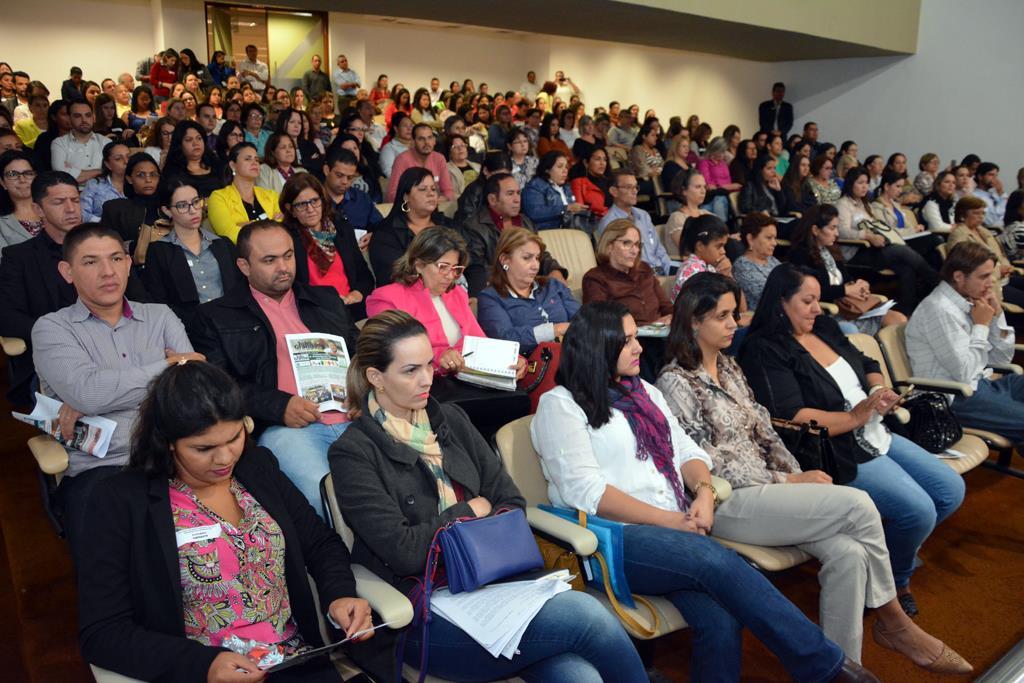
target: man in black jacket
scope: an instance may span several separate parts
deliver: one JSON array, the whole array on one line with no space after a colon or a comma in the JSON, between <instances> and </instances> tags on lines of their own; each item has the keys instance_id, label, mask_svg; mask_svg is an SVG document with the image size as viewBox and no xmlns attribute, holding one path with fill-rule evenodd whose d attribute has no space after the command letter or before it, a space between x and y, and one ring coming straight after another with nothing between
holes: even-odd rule
<instances>
[{"instance_id":1,"label":"man in black jacket","mask_svg":"<svg viewBox=\"0 0 1024 683\"><path fill-rule=\"evenodd\" d=\"M783 82L775 82L772 89L772 98L761 103L758 110L760 131L767 133L777 133L787 138L792 127L794 115L792 105L784 100L786 88Z\"/></svg>"},{"instance_id":2,"label":"man in black jacket","mask_svg":"<svg viewBox=\"0 0 1024 683\"><path fill-rule=\"evenodd\" d=\"M237 239L238 267L249 281L200 307L192 342L208 359L236 378L244 392L248 413L263 430L258 443L275 453L283 470L322 515L318 482L328 471L327 450L349 425L347 414L336 410L320 411L320 403L332 397L344 402L344 378L328 384L326 395L299 394L285 335L318 333L342 338L350 356L354 351L357 331L347 310L334 288L308 285L296 281L296 258L293 239L282 224L272 221L258 221L243 228ZM344 372L345 362L339 367Z\"/></svg>"},{"instance_id":3,"label":"man in black jacket","mask_svg":"<svg viewBox=\"0 0 1024 683\"><path fill-rule=\"evenodd\" d=\"M497 244L502 231L507 227L522 227L537 232L528 216L520 214L521 194L519 186L513 175L506 173L496 173L488 178L484 186L485 206L467 219L460 228L466 240L470 258L465 272L470 297L474 297L487 286L492 265L495 261ZM568 272L545 250L541 257L539 274L565 281Z\"/></svg>"}]
</instances>

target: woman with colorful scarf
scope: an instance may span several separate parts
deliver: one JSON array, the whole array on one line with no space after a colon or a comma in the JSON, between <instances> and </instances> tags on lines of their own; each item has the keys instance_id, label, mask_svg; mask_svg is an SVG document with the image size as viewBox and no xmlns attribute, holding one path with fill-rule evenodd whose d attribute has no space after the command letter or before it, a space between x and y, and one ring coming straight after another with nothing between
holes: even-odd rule
<instances>
[{"instance_id":1,"label":"woman with colorful scarf","mask_svg":"<svg viewBox=\"0 0 1024 683\"><path fill-rule=\"evenodd\" d=\"M434 375L434 354L425 326L407 313L389 309L369 319L360 333L348 375L349 413L354 422L328 452L337 497L346 522L354 532L353 559L411 596L424 574L428 553L438 529L459 518L487 517L496 511L525 507L524 499L490 447L458 406L429 398ZM614 681L618 683L645 683L649 680L639 656L616 618L588 594L569 590L549 599L529 624L513 658L494 657L456 625L434 613L426 628L410 626L398 657L436 677L460 681L489 681L520 677L528 681ZM393 632L380 632L369 644L352 649L351 656L379 680L393 679L397 641Z\"/></svg>"},{"instance_id":2,"label":"woman with colorful scarf","mask_svg":"<svg viewBox=\"0 0 1024 683\"><path fill-rule=\"evenodd\" d=\"M641 594L665 595L695 631L690 680L737 681L741 676L742 627L746 627L777 656L795 681L868 681L877 679L850 659L766 579L732 551L709 538L718 495L710 480L711 458L683 432L658 389L639 378L641 349L636 324L624 305L609 301L583 305L564 337L556 387L542 396L531 429L534 446L540 454L552 503L623 523L623 570L630 589Z\"/></svg>"},{"instance_id":3,"label":"woman with colorful scarf","mask_svg":"<svg viewBox=\"0 0 1024 683\"><path fill-rule=\"evenodd\" d=\"M296 266L296 280L314 285L334 287L356 321L366 317L364 299L375 289L374 278L360 251L354 229L340 209L336 211L322 184L310 173L298 173L289 178L281 192L279 203L284 222L295 242Z\"/></svg>"}]
</instances>

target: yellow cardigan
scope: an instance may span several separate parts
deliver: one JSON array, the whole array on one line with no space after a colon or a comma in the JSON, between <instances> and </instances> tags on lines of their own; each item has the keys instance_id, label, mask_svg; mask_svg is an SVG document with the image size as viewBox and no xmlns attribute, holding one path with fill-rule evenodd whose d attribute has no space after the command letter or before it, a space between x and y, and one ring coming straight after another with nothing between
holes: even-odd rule
<instances>
[{"instance_id":1,"label":"yellow cardigan","mask_svg":"<svg viewBox=\"0 0 1024 683\"><path fill-rule=\"evenodd\" d=\"M233 183L226 187L215 191L210 196L208 202L208 217L213 231L218 235L236 242L238 233L245 224L251 222L243 204L242 198ZM256 186L254 190L255 197L266 214L268 219L272 219L280 214L278 194L271 190Z\"/></svg>"}]
</instances>

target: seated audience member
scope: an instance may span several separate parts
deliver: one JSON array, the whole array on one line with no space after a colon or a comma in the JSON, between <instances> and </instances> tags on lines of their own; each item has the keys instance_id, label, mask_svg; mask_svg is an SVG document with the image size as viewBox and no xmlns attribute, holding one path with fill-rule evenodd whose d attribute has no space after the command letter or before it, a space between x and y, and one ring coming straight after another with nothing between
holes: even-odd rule
<instances>
[{"instance_id":1,"label":"seated audience member","mask_svg":"<svg viewBox=\"0 0 1024 683\"><path fill-rule=\"evenodd\" d=\"M589 157L592 152L596 149L605 147L605 140L603 134L597 130L597 124L594 118L584 115L579 118L579 136L575 141L571 149L572 154L575 159L579 161ZM607 126L606 120L604 125Z\"/></svg>"},{"instance_id":2,"label":"seated audience member","mask_svg":"<svg viewBox=\"0 0 1024 683\"><path fill-rule=\"evenodd\" d=\"M169 117L162 117L139 133L141 138L146 146L142 150L151 156L156 163L162 168L169 153L171 138L176 127L179 122Z\"/></svg>"},{"instance_id":3,"label":"seated audience member","mask_svg":"<svg viewBox=\"0 0 1024 683\"><path fill-rule=\"evenodd\" d=\"M353 182L358 174L358 159L351 151L340 148L332 148L326 155L323 170L325 180L324 185L332 204L328 208L336 226L346 221L356 230L366 230L384 219L367 193L355 187Z\"/></svg>"},{"instance_id":4,"label":"seated audience member","mask_svg":"<svg viewBox=\"0 0 1024 683\"><path fill-rule=\"evenodd\" d=\"M811 208L802 218L793 232L790 249L787 255L788 261L813 272L819 283L820 300L834 304L845 298L862 301L871 295L869 283L862 279L851 279L846 269L842 253L836 244L839 233L839 215L835 206L826 204ZM874 336L882 326L900 324L906 321L906 316L891 308L884 316L839 322L840 328L849 333L859 332Z\"/></svg>"},{"instance_id":5,"label":"seated audience member","mask_svg":"<svg viewBox=\"0 0 1024 683\"><path fill-rule=\"evenodd\" d=\"M452 201L456 199L447 168L447 163L442 155L434 151L436 138L431 127L425 124L417 124L413 129L413 146L398 156L393 165L386 195L386 201L395 202L399 180L406 169L417 167L429 170L433 176L440 192L447 200Z\"/></svg>"},{"instance_id":6,"label":"seated audience member","mask_svg":"<svg viewBox=\"0 0 1024 683\"><path fill-rule=\"evenodd\" d=\"M988 211L982 199L974 194L960 199L956 204L954 214L957 223L949 235L947 243L949 249L960 242L969 241L983 245L991 251L996 259L996 265L992 273L994 295L998 301L1004 301L1020 306L1024 306L1024 279L1010 262L998 240L983 224Z\"/></svg>"},{"instance_id":7,"label":"seated audience member","mask_svg":"<svg viewBox=\"0 0 1024 683\"><path fill-rule=\"evenodd\" d=\"M479 176L480 164L469 160L469 146L468 139L463 136L455 136L449 138L447 153L448 155L447 170L456 198L461 195L467 184L471 183Z\"/></svg>"},{"instance_id":8,"label":"seated audience member","mask_svg":"<svg viewBox=\"0 0 1024 683\"><path fill-rule=\"evenodd\" d=\"M230 240L220 238L201 227L205 202L196 188L186 178L178 177L160 187L160 207L172 224L170 232L164 237L150 244L148 249L145 268L141 269L141 277L151 301L168 305L189 331L194 329L195 316L199 305L220 297L245 282L237 266L238 252Z\"/></svg>"},{"instance_id":9,"label":"seated audience member","mask_svg":"<svg viewBox=\"0 0 1024 683\"><path fill-rule=\"evenodd\" d=\"M85 528L90 542L78 574L81 649L85 660L109 671L144 680L263 680L265 675L250 658L222 646L231 635L271 646L282 645L289 656L303 647L322 646L317 610L319 604L346 635L372 627L369 603L357 597L348 552L341 538L318 518L291 481L280 470L271 451L250 444L243 423L247 408L241 391L226 373L206 363L191 362L164 370L154 382L139 412L128 468L95 487ZM272 676L283 681L342 681L328 658L321 658ZM251 575L251 564L259 565L259 579ZM126 638L138 647L125 648ZM315 582L315 596L306 574Z\"/></svg>"},{"instance_id":10,"label":"seated audience member","mask_svg":"<svg viewBox=\"0 0 1024 683\"><path fill-rule=\"evenodd\" d=\"M508 174L494 174L488 178L485 188L487 207L462 223L461 232L467 244L469 259L465 272L469 295L474 298L486 287L491 268L495 262L497 245L504 231L513 227L523 227L532 232L537 231L530 219L520 213L520 192L515 178ZM540 274L564 281L569 273L545 250L539 260Z\"/></svg>"},{"instance_id":11,"label":"seated audience member","mask_svg":"<svg viewBox=\"0 0 1024 683\"><path fill-rule=\"evenodd\" d=\"M656 147L659 141L660 127L656 120L649 120L642 125L640 130L633 142L629 157L629 167L637 179L646 181L653 177L660 174L666 161Z\"/></svg>"},{"instance_id":12,"label":"seated audience member","mask_svg":"<svg viewBox=\"0 0 1024 683\"><path fill-rule=\"evenodd\" d=\"M657 275L668 275L671 268L671 261L649 214L636 206L639 186L637 176L630 169L617 169L612 172L609 184L609 191L613 204L597 225L598 235L613 221L624 219L628 220L641 232L642 240L641 259L649 265Z\"/></svg>"},{"instance_id":13,"label":"seated audience member","mask_svg":"<svg viewBox=\"0 0 1024 683\"><path fill-rule=\"evenodd\" d=\"M487 337L517 341L520 346L520 353L528 356L540 343L561 339L579 307L571 292L561 280L543 275L543 261L547 254L546 247L540 235L525 228L509 227L502 231L496 247L489 286L479 294L477 318Z\"/></svg>"},{"instance_id":14,"label":"seated audience member","mask_svg":"<svg viewBox=\"0 0 1024 683\"><path fill-rule=\"evenodd\" d=\"M740 235L746 246L746 251L732 264L732 276L741 289L749 307L755 310L770 272L781 263L774 255L777 242L777 226L770 217L758 212L744 217L741 226Z\"/></svg>"},{"instance_id":15,"label":"seated audience member","mask_svg":"<svg viewBox=\"0 0 1024 683\"><path fill-rule=\"evenodd\" d=\"M116 231L132 252L135 267L144 266L147 249L152 238L164 235L170 229L165 216L161 216L158 190L160 178L160 168L150 155L144 152L136 152L129 157L125 170L125 199L112 199L104 203L100 222Z\"/></svg>"},{"instance_id":16,"label":"seated audience member","mask_svg":"<svg viewBox=\"0 0 1024 683\"><path fill-rule=\"evenodd\" d=\"M906 238L907 245L924 258L928 265L937 271L941 266L943 258L937 247L943 243L943 238L933 234L918 235L925 231L925 226L918 223L913 207L907 207L900 204L899 199L902 188L902 180L890 171L885 171L878 189L876 200L871 203L872 212L875 217Z\"/></svg>"},{"instance_id":17,"label":"seated audience member","mask_svg":"<svg viewBox=\"0 0 1024 683\"><path fill-rule=\"evenodd\" d=\"M358 175L353 181L353 186L367 193L374 203L379 203L383 201L383 192L381 186L381 177L379 173L378 164L371 164L371 158L365 155L362 150L370 144L361 145L356 137L347 134L338 134L328 150L335 148L346 149L353 153L356 157L358 162Z\"/></svg>"},{"instance_id":18,"label":"seated audience member","mask_svg":"<svg viewBox=\"0 0 1024 683\"><path fill-rule=\"evenodd\" d=\"M781 180L781 186L786 206L795 211L801 211L806 208L803 202L803 188L810 174L810 160L805 156L797 156L790 159L788 168Z\"/></svg>"},{"instance_id":19,"label":"seated audience member","mask_svg":"<svg viewBox=\"0 0 1024 683\"><path fill-rule=\"evenodd\" d=\"M562 151L550 151L543 155L539 163L536 175L527 184L522 193L522 212L531 219L537 229L559 228L571 222L574 214L580 214L588 210L585 206L577 202L568 183L569 159Z\"/></svg>"},{"instance_id":20,"label":"seated audience member","mask_svg":"<svg viewBox=\"0 0 1024 683\"><path fill-rule=\"evenodd\" d=\"M512 122L512 115L510 107L504 104L497 107L495 111L495 121L488 127L487 144L487 148L492 149L506 149L508 138L513 129Z\"/></svg>"},{"instance_id":21,"label":"seated audience member","mask_svg":"<svg viewBox=\"0 0 1024 683\"><path fill-rule=\"evenodd\" d=\"M885 160L879 155L870 155L864 160L863 167L868 171L869 177L869 191L872 193L876 191L881 181L881 176L885 168Z\"/></svg>"},{"instance_id":22,"label":"seated audience member","mask_svg":"<svg viewBox=\"0 0 1024 683\"><path fill-rule=\"evenodd\" d=\"M45 95L39 94L32 94L29 99L29 105L30 115L16 122L14 126L14 131L18 136L24 146L29 149L33 149L39 137L49 129L50 121L48 114L49 103Z\"/></svg>"},{"instance_id":23,"label":"seated audience member","mask_svg":"<svg viewBox=\"0 0 1024 683\"><path fill-rule=\"evenodd\" d=\"M84 222L99 222L102 215L103 207L107 201L125 198L125 173L130 151L126 145L117 141L106 143L103 150L102 174L86 183L82 191L80 199L82 211L82 218Z\"/></svg>"},{"instance_id":24,"label":"seated audience member","mask_svg":"<svg viewBox=\"0 0 1024 683\"><path fill-rule=\"evenodd\" d=\"M67 108L71 129L67 134L57 138L51 143L51 167L55 170L69 173L81 185L102 174L103 149L110 141L105 137L93 131L94 115L91 107L86 101L69 102Z\"/></svg>"},{"instance_id":25,"label":"seated audience member","mask_svg":"<svg viewBox=\"0 0 1024 683\"><path fill-rule=\"evenodd\" d=\"M760 153L756 144L751 140L743 140L738 143L734 158L729 160L728 151L725 158L728 160L728 166L731 179L735 182L744 185L748 183L754 171L754 164ZM739 130L737 129L735 135L739 137Z\"/></svg>"},{"instance_id":26,"label":"seated audience member","mask_svg":"<svg viewBox=\"0 0 1024 683\"><path fill-rule=\"evenodd\" d=\"M278 217L279 196L275 191L257 185L261 173L258 153L256 148L252 143L244 142L233 147L228 157L228 168L231 173L232 180L229 185L212 193L208 202L208 218L215 233L236 243L239 230L250 222Z\"/></svg>"},{"instance_id":27,"label":"seated audience member","mask_svg":"<svg viewBox=\"0 0 1024 683\"><path fill-rule=\"evenodd\" d=\"M690 661L691 680L738 680L740 676L743 626L748 628L779 657L794 680L863 680L849 676L870 675L844 653L761 575L737 555L705 536L712 530L717 494L710 480L711 459L680 427L659 390L639 377L641 345L637 338L637 324L624 305L608 302L583 306L567 332L557 375L559 385L541 397L530 435L540 456L552 503L621 522L624 575L633 591L663 595L679 609L701 644Z\"/></svg>"},{"instance_id":28,"label":"seated audience member","mask_svg":"<svg viewBox=\"0 0 1024 683\"><path fill-rule=\"evenodd\" d=\"M362 330L349 375L348 392L355 417L351 429L331 448L330 461L342 513L354 532L353 559L404 591L411 592L417 576L422 577L432 541L440 528L458 518L489 516L494 510L524 508L525 500L480 433L459 406L439 402L430 396L434 377L430 332L410 313L391 310L371 318ZM647 682L647 674L632 645L616 618L585 593L566 591L547 601L528 626L515 658L494 658L449 620L431 618L425 641L420 626L410 627L397 658L422 667L420 652L426 647L426 669L420 673L456 680L496 680L518 675L537 680L601 680L628 683ZM370 645L388 666L396 665L395 639L381 632ZM393 672L385 671L379 675L395 677Z\"/></svg>"},{"instance_id":29,"label":"seated audience member","mask_svg":"<svg viewBox=\"0 0 1024 683\"><path fill-rule=\"evenodd\" d=\"M275 453L282 469L321 515L319 481L327 472L327 449L348 426L348 417L344 412L319 410L318 404L297 394L296 381L285 339L287 334L320 333L342 336L351 355L358 331L335 290L296 282L296 256L293 237L280 222L261 220L248 224L238 233L238 267L247 280L220 298L200 306L194 338L197 347L214 363L234 377L242 387L247 412L262 430L258 443Z\"/></svg>"},{"instance_id":30,"label":"seated audience member","mask_svg":"<svg viewBox=\"0 0 1024 683\"><path fill-rule=\"evenodd\" d=\"M784 141L782 135L769 134L766 140L765 153L769 154L776 162L776 174L781 179L785 174L789 166L789 159L788 152L784 152Z\"/></svg>"},{"instance_id":31,"label":"seated audience member","mask_svg":"<svg viewBox=\"0 0 1024 683\"><path fill-rule=\"evenodd\" d=\"M511 173L516 178L521 190L525 188L526 184L535 176L539 162L538 157L530 153L530 142L529 137L523 128L516 128L508 134L506 147L511 163Z\"/></svg>"},{"instance_id":32,"label":"seated audience member","mask_svg":"<svg viewBox=\"0 0 1024 683\"><path fill-rule=\"evenodd\" d=\"M406 251L417 235L427 228L433 226L454 227L453 223L437 209L440 196L435 178L429 169L414 167L406 170L398 180L396 195L397 199L388 215L379 223L371 227L372 237L368 251L370 264L378 287L391 283L394 265Z\"/></svg>"},{"instance_id":33,"label":"seated audience member","mask_svg":"<svg viewBox=\"0 0 1024 683\"><path fill-rule=\"evenodd\" d=\"M102 93L97 98L94 104L94 131L110 140L117 139L129 139L134 137L134 131L127 127L123 120L116 116L116 103L112 96Z\"/></svg>"},{"instance_id":34,"label":"seated audience member","mask_svg":"<svg viewBox=\"0 0 1024 683\"><path fill-rule=\"evenodd\" d=\"M220 107L216 107L208 101L200 104L197 108L196 122L202 128L205 147L209 152L215 152L216 148L217 138L216 132L218 125L218 116L217 111Z\"/></svg>"},{"instance_id":35,"label":"seated audience member","mask_svg":"<svg viewBox=\"0 0 1024 683\"><path fill-rule=\"evenodd\" d=\"M1007 198L1007 194L1004 190L1002 182L999 176L999 166L990 162L982 162L977 168L975 175L977 186L973 192L974 196L985 202L986 208L984 219L984 225L991 227L1002 227L1004 222L1004 216Z\"/></svg>"},{"instance_id":36,"label":"seated audience member","mask_svg":"<svg viewBox=\"0 0 1024 683\"><path fill-rule=\"evenodd\" d=\"M717 137L708 144L703 157L698 163L698 169L705 179L708 198L705 208L713 213L723 221L728 221L730 208L728 198L729 193L741 190L741 184L733 181L724 157L728 146L725 138Z\"/></svg>"},{"instance_id":37,"label":"seated audience member","mask_svg":"<svg viewBox=\"0 0 1024 683\"><path fill-rule=\"evenodd\" d=\"M384 177L390 177L395 159L413 146L412 132L414 124L411 118L400 111L393 119L386 141L380 149L379 161L381 171Z\"/></svg>"},{"instance_id":38,"label":"seated audience member","mask_svg":"<svg viewBox=\"0 0 1024 683\"><path fill-rule=\"evenodd\" d=\"M1000 243L1006 256L1014 260L1024 258L1024 190L1016 190L1009 195L1004 216L1004 228L1000 236ZM0 223L4 220L0 217Z\"/></svg>"},{"instance_id":39,"label":"seated audience member","mask_svg":"<svg viewBox=\"0 0 1024 683\"><path fill-rule=\"evenodd\" d=\"M640 259L642 239L639 229L627 219L619 219L608 224L600 236L596 250L597 265L584 275L582 283L582 295L584 303L600 301L616 301L626 306L638 324L667 323L671 320L672 304L650 265Z\"/></svg>"},{"instance_id":40,"label":"seated audience member","mask_svg":"<svg viewBox=\"0 0 1024 683\"><path fill-rule=\"evenodd\" d=\"M411 100L411 96L408 90L397 84L391 91L391 101L384 110L385 126L390 128L394 115L400 112L410 116L412 112Z\"/></svg>"},{"instance_id":41,"label":"seated audience member","mask_svg":"<svg viewBox=\"0 0 1024 683\"><path fill-rule=\"evenodd\" d=\"M666 161L661 172L661 184L666 190L672 187L673 179L682 172L696 167L699 161L698 157L690 148L690 134L684 127L672 140L669 146Z\"/></svg>"},{"instance_id":42,"label":"seated audience member","mask_svg":"<svg viewBox=\"0 0 1024 683\"><path fill-rule=\"evenodd\" d=\"M443 227L433 227L419 232L399 259L393 265L393 283L376 288L366 301L367 314L371 317L390 308L405 311L423 323L428 332L433 350L433 365L441 372L454 375L463 369L464 363L461 351L465 335L486 337L470 308L466 290L457 284L468 262L466 243L456 231Z\"/></svg>"},{"instance_id":43,"label":"seated audience member","mask_svg":"<svg viewBox=\"0 0 1024 683\"><path fill-rule=\"evenodd\" d=\"M241 124L245 127L245 141L255 146L256 149L262 152L265 148L272 131L264 127L266 120L266 116L262 107L258 103L252 102L247 104L243 107Z\"/></svg>"},{"instance_id":44,"label":"seated audience member","mask_svg":"<svg viewBox=\"0 0 1024 683\"><path fill-rule=\"evenodd\" d=\"M175 127L162 171L163 178L168 181L180 176L195 188L203 199L207 199L216 191L224 187L223 169L213 149L206 145L206 131L195 121L183 121Z\"/></svg>"},{"instance_id":45,"label":"seated audience member","mask_svg":"<svg viewBox=\"0 0 1024 683\"><path fill-rule=\"evenodd\" d=\"M921 216L926 227L935 234L944 235L949 233L955 225L954 208L957 200L956 193L956 176L954 172L946 170L938 173L934 182L932 191L925 198L921 208Z\"/></svg>"},{"instance_id":46,"label":"seated audience member","mask_svg":"<svg viewBox=\"0 0 1024 683\"><path fill-rule=\"evenodd\" d=\"M757 401L764 405L773 417L803 423L813 420L828 429L839 465L856 475L847 485L867 491L881 514L897 592L901 604L909 616L915 616L918 610L909 586L918 550L934 528L962 504L965 489L963 479L940 460L910 440L889 431L882 420L898 403L899 395L885 387L879 364L856 349L831 318L821 315L819 283L813 273L785 263L770 275L739 359Z\"/></svg>"},{"instance_id":47,"label":"seated audience member","mask_svg":"<svg viewBox=\"0 0 1024 683\"><path fill-rule=\"evenodd\" d=\"M608 157L607 150L603 147L595 147L584 151L579 156L584 170L584 174L570 181L570 187L573 194L599 221L608 213L607 195L610 183L610 177L608 171Z\"/></svg>"},{"instance_id":48,"label":"seated audience member","mask_svg":"<svg viewBox=\"0 0 1024 683\"><path fill-rule=\"evenodd\" d=\"M570 153L579 136L576 127L576 115L572 108L567 107L558 113L559 123L558 136L570 151Z\"/></svg>"},{"instance_id":49,"label":"seated audience member","mask_svg":"<svg viewBox=\"0 0 1024 683\"><path fill-rule=\"evenodd\" d=\"M67 232L63 241L61 258L57 266L60 276L74 288L74 303L42 316L32 328L32 358L38 375L41 393L64 403L59 415L62 433L73 433L73 425L81 416L102 416L118 423L105 456L101 459L74 448L68 448L69 463L57 491L75 564L81 567L93 538L85 531L93 509L86 504L94 484L116 473L129 457L129 437L148 383L170 364L204 358L194 352L184 327L170 309L160 304L144 304L126 297L131 260L119 235L101 224L81 224Z\"/></svg>"},{"instance_id":50,"label":"seated audience member","mask_svg":"<svg viewBox=\"0 0 1024 683\"><path fill-rule=\"evenodd\" d=\"M308 172L318 171L323 163L323 150L304 132L304 128L308 128L308 121L304 112L294 108L288 108L281 112L275 125L275 133L283 134L289 137L295 152L295 158L292 164L296 170L302 169ZM278 170L282 170L279 163ZM269 161L265 157L264 162Z\"/></svg>"},{"instance_id":51,"label":"seated audience member","mask_svg":"<svg viewBox=\"0 0 1024 683\"><path fill-rule=\"evenodd\" d=\"M130 110L125 118L130 128L134 130L138 133L144 126L156 120L157 115L153 108L154 102L152 91L147 85L140 85L133 89L131 101Z\"/></svg>"},{"instance_id":52,"label":"seated audience member","mask_svg":"<svg viewBox=\"0 0 1024 683\"><path fill-rule=\"evenodd\" d=\"M801 207L805 210L817 205L826 204L834 204L839 201L843 191L838 185L833 177L833 161L824 155L818 155L810 162L809 173L802 186Z\"/></svg>"},{"instance_id":53,"label":"seated audience member","mask_svg":"<svg viewBox=\"0 0 1024 683\"><path fill-rule=\"evenodd\" d=\"M835 164L833 176L841 190L843 186L846 174L853 168L859 166L857 159L849 155L843 155L834 161Z\"/></svg>"},{"instance_id":54,"label":"seated audience member","mask_svg":"<svg viewBox=\"0 0 1024 683\"><path fill-rule=\"evenodd\" d=\"M63 100L57 100L50 104L47 110L47 129L40 134L34 144L33 150L39 172L52 170L52 144L54 140L69 133L71 129L70 120L67 111L67 102Z\"/></svg>"},{"instance_id":55,"label":"seated audience member","mask_svg":"<svg viewBox=\"0 0 1024 683\"><path fill-rule=\"evenodd\" d=\"M370 269L359 248L354 229L348 221L335 223L326 191L319 181L309 173L293 175L285 184L279 200L280 211L284 217L284 223L293 238L296 263L296 281L307 284L333 287L346 305L353 320L360 320L366 317L364 300L374 288L374 280Z\"/></svg>"},{"instance_id":56,"label":"seated audience member","mask_svg":"<svg viewBox=\"0 0 1024 683\"><path fill-rule=\"evenodd\" d=\"M539 132L539 136L536 153L538 157L542 158L550 152L559 152L566 157L571 165L572 161L572 157L571 150L560 136L560 129L558 117L551 113L547 113L543 118Z\"/></svg>"},{"instance_id":57,"label":"seated audience member","mask_svg":"<svg viewBox=\"0 0 1024 683\"><path fill-rule=\"evenodd\" d=\"M786 198L782 190L781 181L776 171L774 158L769 154L762 154L755 161L746 183L740 192L738 203L740 214L746 214L757 212L773 216L784 216L799 208L798 206L789 207L786 203Z\"/></svg>"},{"instance_id":58,"label":"seated audience member","mask_svg":"<svg viewBox=\"0 0 1024 683\"><path fill-rule=\"evenodd\" d=\"M273 192L279 195L283 189L286 181L298 173L306 173L306 170L297 164L295 141L287 133L274 133L267 141L262 163L259 170L259 176L256 182L257 186Z\"/></svg>"},{"instance_id":59,"label":"seated audience member","mask_svg":"<svg viewBox=\"0 0 1024 683\"><path fill-rule=\"evenodd\" d=\"M919 172L913 180L913 187L922 197L926 197L931 193L936 180L940 165L940 160L937 154L928 152L920 157L919 166Z\"/></svg>"},{"instance_id":60,"label":"seated audience member","mask_svg":"<svg viewBox=\"0 0 1024 683\"><path fill-rule=\"evenodd\" d=\"M0 154L0 222L0 250L8 246L25 241L39 234L43 228L43 223L33 205L31 186L37 174L34 156L29 152L13 150Z\"/></svg>"},{"instance_id":61,"label":"seated audience member","mask_svg":"<svg viewBox=\"0 0 1024 683\"><path fill-rule=\"evenodd\" d=\"M727 226L713 213L686 220L680 240L679 247L681 264L674 280L671 297L673 302L684 282L699 272L715 272L728 261L726 254L726 245L729 235ZM726 268L731 271L731 262Z\"/></svg>"},{"instance_id":62,"label":"seated audience member","mask_svg":"<svg viewBox=\"0 0 1024 683\"><path fill-rule=\"evenodd\" d=\"M229 153L236 145L244 141L244 130L239 123L229 120L225 120L217 136L217 141L214 148L221 168L226 168Z\"/></svg>"},{"instance_id":63,"label":"seated audience member","mask_svg":"<svg viewBox=\"0 0 1024 683\"><path fill-rule=\"evenodd\" d=\"M461 224L487 205L484 193L484 188L487 178L497 173L512 173L513 164L507 152L488 152L481 166L481 173L475 181L467 185L465 189L458 199L458 206L454 218L455 224Z\"/></svg>"},{"instance_id":64,"label":"seated audience member","mask_svg":"<svg viewBox=\"0 0 1024 683\"><path fill-rule=\"evenodd\" d=\"M880 645L894 649L928 670L945 671L948 648L915 625L901 608L896 593L881 519L869 495L850 487L833 486L832 478L820 469L804 472L774 430L767 410L757 402L736 361L725 353L737 330L739 290L722 275L703 273L690 279L677 297L668 345L671 359L656 383L679 426L711 457L715 470L733 486L732 495L715 512L714 535L732 540L762 545L796 545L821 561L819 621L826 636L841 646L850 659L860 662L865 606L876 609L875 638Z\"/></svg>"},{"instance_id":65,"label":"seated audience member","mask_svg":"<svg viewBox=\"0 0 1024 683\"><path fill-rule=\"evenodd\" d=\"M707 190L705 179L694 166L677 174L669 189L678 200L678 206L670 215L666 223L665 229L671 240L676 244L678 248L685 224L688 219L710 214L704 207Z\"/></svg>"},{"instance_id":66,"label":"seated audience member","mask_svg":"<svg viewBox=\"0 0 1024 683\"><path fill-rule=\"evenodd\" d=\"M869 204L868 173L863 167L857 167L847 174L842 192L842 197L834 203L838 211L838 231L839 239L867 241L870 246L844 245L839 248L844 260L852 265L878 270L891 267L899 280L899 292L897 307L905 314L912 312L918 301L938 283L938 275L922 256L905 244L892 244L883 236L872 230L871 224L878 220Z\"/></svg>"},{"instance_id":67,"label":"seated audience member","mask_svg":"<svg viewBox=\"0 0 1024 683\"><path fill-rule=\"evenodd\" d=\"M941 271L942 281L931 294L922 301L906 326L906 349L915 375L969 384L974 393L969 397L952 397L951 409L964 426L993 431L1017 443L1024 441L1024 378L1012 373L1007 373L995 380L989 363L1010 363L1014 354L1015 333L1001 310L993 281L999 261L984 244L965 240L951 248Z\"/></svg>"},{"instance_id":68,"label":"seated audience member","mask_svg":"<svg viewBox=\"0 0 1024 683\"><path fill-rule=\"evenodd\" d=\"M898 175L903 183L903 189L900 196L900 203L905 205L911 207L917 204L922 200L922 196L914 187L913 183L908 177L906 156L898 152L891 155L888 159L884 170L892 171Z\"/></svg>"}]
</instances>

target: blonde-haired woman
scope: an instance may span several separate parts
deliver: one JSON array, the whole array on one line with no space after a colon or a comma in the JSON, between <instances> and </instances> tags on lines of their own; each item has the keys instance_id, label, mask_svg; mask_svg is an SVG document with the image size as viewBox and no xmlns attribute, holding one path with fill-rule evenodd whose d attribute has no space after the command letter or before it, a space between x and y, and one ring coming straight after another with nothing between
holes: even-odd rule
<instances>
[{"instance_id":1,"label":"blonde-haired woman","mask_svg":"<svg viewBox=\"0 0 1024 683\"><path fill-rule=\"evenodd\" d=\"M672 304L651 267L640 259L641 239L639 230L629 219L618 219L607 225L598 242L596 254L598 265L587 272L583 279L583 304L595 301L618 301L626 306L638 325L671 322Z\"/></svg>"}]
</instances>

